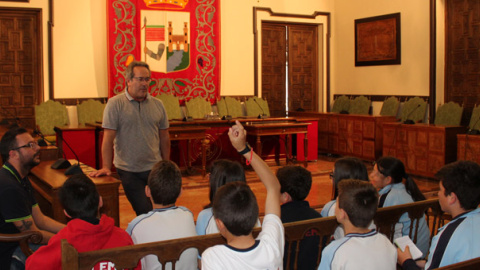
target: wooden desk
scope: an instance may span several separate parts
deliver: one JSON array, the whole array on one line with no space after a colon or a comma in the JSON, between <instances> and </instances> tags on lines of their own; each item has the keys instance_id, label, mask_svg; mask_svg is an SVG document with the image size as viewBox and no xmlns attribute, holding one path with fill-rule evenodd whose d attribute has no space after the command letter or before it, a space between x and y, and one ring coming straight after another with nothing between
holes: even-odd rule
<instances>
[{"instance_id":1,"label":"wooden desk","mask_svg":"<svg viewBox=\"0 0 480 270\"><path fill-rule=\"evenodd\" d=\"M170 141L187 140L187 167L189 170L192 166L191 159L191 140L201 140L202 165L202 176L205 176L206 172L206 149L209 141L206 138L206 131L210 127L200 126L174 126L169 128Z\"/></svg>"},{"instance_id":2,"label":"wooden desk","mask_svg":"<svg viewBox=\"0 0 480 270\"><path fill-rule=\"evenodd\" d=\"M480 135L475 135L457 134L457 160L468 160L476 162L480 164Z\"/></svg>"},{"instance_id":3,"label":"wooden desk","mask_svg":"<svg viewBox=\"0 0 480 270\"><path fill-rule=\"evenodd\" d=\"M247 131L247 135L256 136L256 146L255 150L260 157L262 156L262 147L261 138L262 136L285 135L285 145L287 164L289 160L288 149L289 149L288 145L289 135L294 134L307 134L307 128L310 123L281 122L267 123L251 122L247 122L244 126L245 130ZM304 167L307 167L308 163L308 137L304 135L304 152L305 156L304 163ZM275 157L278 165L279 163L279 151L277 151Z\"/></svg>"},{"instance_id":4,"label":"wooden desk","mask_svg":"<svg viewBox=\"0 0 480 270\"><path fill-rule=\"evenodd\" d=\"M419 124L409 125L398 123L384 123L383 128L383 155L396 157L402 161L405 165L407 172L416 175L433 178L435 173L446 164L456 160L457 152L457 143L456 138L457 134L466 133L466 127L458 126L438 126L430 124Z\"/></svg>"},{"instance_id":5,"label":"wooden desk","mask_svg":"<svg viewBox=\"0 0 480 270\"><path fill-rule=\"evenodd\" d=\"M64 175L65 169L57 170L51 169L51 165L56 161L52 160L53 161L44 161L32 169L30 173L29 178L35 191L36 198L43 213L59 222L66 223L67 219L63 212L63 208L60 202L58 195L60 188L68 177ZM91 178L95 184L100 195L103 199L103 207L99 210L115 220L115 225L119 227L119 195L118 188L121 182L112 176L104 176L103 177ZM82 169L87 174L92 170L90 167L82 165ZM74 163L73 159L70 163Z\"/></svg>"}]
</instances>

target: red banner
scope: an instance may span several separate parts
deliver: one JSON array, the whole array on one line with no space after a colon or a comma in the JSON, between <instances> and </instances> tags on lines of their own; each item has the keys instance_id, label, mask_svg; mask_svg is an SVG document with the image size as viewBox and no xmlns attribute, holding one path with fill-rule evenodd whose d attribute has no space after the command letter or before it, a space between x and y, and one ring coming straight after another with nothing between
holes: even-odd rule
<instances>
[{"instance_id":1,"label":"red banner","mask_svg":"<svg viewBox=\"0 0 480 270\"><path fill-rule=\"evenodd\" d=\"M153 96L163 93L172 94L179 97L182 102L198 96L204 97L213 103L219 95L220 79L220 11L219 0L107 0L108 24L109 97L122 93L126 87L125 71L128 64L135 60L148 62L152 73L150 92Z\"/></svg>"}]
</instances>

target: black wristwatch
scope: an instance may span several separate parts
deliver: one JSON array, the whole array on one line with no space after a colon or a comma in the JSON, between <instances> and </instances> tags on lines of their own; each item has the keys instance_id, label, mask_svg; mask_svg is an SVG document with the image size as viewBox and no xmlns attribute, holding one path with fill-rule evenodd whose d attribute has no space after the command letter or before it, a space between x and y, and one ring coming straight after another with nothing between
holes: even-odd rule
<instances>
[{"instance_id":1,"label":"black wristwatch","mask_svg":"<svg viewBox=\"0 0 480 270\"><path fill-rule=\"evenodd\" d=\"M243 155L251 151L251 149L248 143L247 142L245 147L242 151L238 151L239 154Z\"/></svg>"}]
</instances>

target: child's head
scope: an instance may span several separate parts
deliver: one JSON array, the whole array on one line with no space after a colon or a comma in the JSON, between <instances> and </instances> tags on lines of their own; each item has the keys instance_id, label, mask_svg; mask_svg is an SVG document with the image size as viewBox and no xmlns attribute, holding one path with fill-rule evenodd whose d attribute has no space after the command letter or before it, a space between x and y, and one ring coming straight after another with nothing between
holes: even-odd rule
<instances>
[{"instance_id":1,"label":"child's head","mask_svg":"<svg viewBox=\"0 0 480 270\"><path fill-rule=\"evenodd\" d=\"M219 188L214 198L213 207L213 213L215 218L221 220L228 231L235 236L249 235L253 229L258 219L259 210L255 195L253 193L248 185L244 182L231 182Z\"/></svg>"},{"instance_id":2,"label":"child's head","mask_svg":"<svg viewBox=\"0 0 480 270\"><path fill-rule=\"evenodd\" d=\"M311 188L312 183L312 179L311 172L303 167L299 166L288 165L279 169L276 174L277 177L281 186L281 193L288 193L293 201L301 201L305 199L308 195Z\"/></svg>"},{"instance_id":3,"label":"child's head","mask_svg":"<svg viewBox=\"0 0 480 270\"><path fill-rule=\"evenodd\" d=\"M335 199L338 195L338 183L345 179L356 179L361 180L368 181L368 173L365 165L360 159L353 157L344 157L337 160L334 165L334 170L332 175L334 187L335 188L334 195Z\"/></svg>"},{"instance_id":4,"label":"child's head","mask_svg":"<svg viewBox=\"0 0 480 270\"><path fill-rule=\"evenodd\" d=\"M155 164L150 173L148 179L148 187L150 190L150 195L152 199L155 204L164 205L169 205L175 203L181 191L182 181L181 172L177 165L171 161L163 160Z\"/></svg>"},{"instance_id":5,"label":"child's head","mask_svg":"<svg viewBox=\"0 0 480 270\"><path fill-rule=\"evenodd\" d=\"M246 182L244 169L240 163L235 161L232 161L224 159L220 159L213 162L209 178L210 186L210 190L209 194L210 204L208 207L213 203L213 200L217 190L219 188L227 183L238 181Z\"/></svg>"},{"instance_id":6,"label":"child's head","mask_svg":"<svg viewBox=\"0 0 480 270\"><path fill-rule=\"evenodd\" d=\"M458 199L461 207L465 210L469 210L476 209L480 203L480 165L471 161L457 161L444 166L434 175L440 182L439 201L444 211L448 212L444 205L443 197L450 195L453 192Z\"/></svg>"},{"instance_id":7,"label":"child's head","mask_svg":"<svg viewBox=\"0 0 480 270\"><path fill-rule=\"evenodd\" d=\"M93 218L97 217L100 204L100 197L95 185L90 178L83 174L76 174L67 179L59 191L59 195L60 201L66 212L71 218Z\"/></svg>"},{"instance_id":8,"label":"child's head","mask_svg":"<svg viewBox=\"0 0 480 270\"><path fill-rule=\"evenodd\" d=\"M374 217L377 209L378 199L378 194L374 186L369 182L358 180L347 179L340 182L338 186L339 192L337 200L337 209L345 211L348 216L348 218L352 225L359 228L367 228L370 224Z\"/></svg>"},{"instance_id":9,"label":"child's head","mask_svg":"<svg viewBox=\"0 0 480 270\"><path fill-rule=\"evenodd\" d=\"M401 183L404 178L408 178L406 174L405 167L403 163L399 159L392 157L381 157L376 161L372 172L370 175L370 179L373 185L378 189L380 189L390 184Z\"/></svg>"}]
</instances>

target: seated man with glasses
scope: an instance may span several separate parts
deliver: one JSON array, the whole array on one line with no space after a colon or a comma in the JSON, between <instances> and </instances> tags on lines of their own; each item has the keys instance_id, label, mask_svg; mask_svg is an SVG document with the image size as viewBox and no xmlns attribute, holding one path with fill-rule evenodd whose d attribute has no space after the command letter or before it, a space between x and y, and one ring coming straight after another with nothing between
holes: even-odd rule
<instances>
[{"instance_id":1,"label":"seated man with glasses","mask_svg":"<svg viewBox=\"0 0 480 270\"><path fill-rule=\"evenodd\" d=\"M44 215L40 209L35 199L33 189L27 176L31 169L40 163L40 148L37 143L27 131L26 129L19 127L14 127L5 133L0 142L0 151L4 163L0 171L0 233L9 234L17 233L25 231L40 231L43 237L42 243L46 244L51 237L66 225L64 225ZM12 243L0 242L0 269L23 269L26 258L16 242ZM32 250L36 250L40 246L36 245L31 245Z\"/></svg>"}]
</instances>

